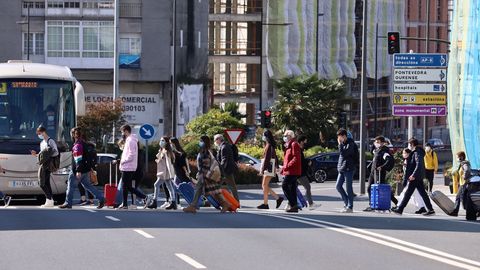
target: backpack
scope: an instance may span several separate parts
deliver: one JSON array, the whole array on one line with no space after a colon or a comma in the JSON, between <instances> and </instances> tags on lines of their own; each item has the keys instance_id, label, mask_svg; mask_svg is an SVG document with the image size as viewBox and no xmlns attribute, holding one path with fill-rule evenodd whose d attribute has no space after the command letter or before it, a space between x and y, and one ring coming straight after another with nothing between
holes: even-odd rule
<instances>
[{"instance_id":1,"label":"backpack","mask_svg":"<svg viewBox=\"0 0 480 270\"><path fill-rule=\"evenodd\" d=\"M237 163L238 163L240 159L239 158L239 152L237 146L235 144L231 144L232 154L233 152L233 158L236 164Z\"/></svg>"},{"instance_id":2,"label":"backpack","mask_svg":"<svg viewBox=\"0 0 480 270\"><path fill-rule=\"evenodd\" d=\"M383 157L385 161L385 162L382 168L386 170L386 171L390 171L394 168L395 164L395 161L393 157L390 153L385 153Z\"/></svg>"},{"instance_id":3,"label":"backpack","mask_svg":"<svg viewBox=\"0 0 480 270\"><path fill-rule=\"evenodd\" d=\"M357 144L355 143L352 144L354 145L353 148L354 152L353 157L353 161L355 165L355 166L359 166L360 158L359 150Z\"/></svg>"},{"instance_id":4,"label":"backpack","mask_svg":"<svg viewBox=\"0 0 480 270\"><path fill-rule=\"evenodd\" d=\"M89 170L91 169L95 169L95 168L97 164L97 153L94 144L88 142L84 142L83 145L83 159L86 165L86 166Z\"/></svg>"},{"instance_id":5,"label":"backpack","mask_svg":"<svg viewBox=\"0 0 480 270\"><path fill-rule=\"evenodd\" d=\"M58 155L54 157L51 157L51 159L49 165L49 171L51 172L55 172L59 169L60 165L60 153L57 149L58 153ZM49 138L47 142L48 147L50 147L48 143L50 140L54 140L51 138Z\"/></svg>"}]
</instances>

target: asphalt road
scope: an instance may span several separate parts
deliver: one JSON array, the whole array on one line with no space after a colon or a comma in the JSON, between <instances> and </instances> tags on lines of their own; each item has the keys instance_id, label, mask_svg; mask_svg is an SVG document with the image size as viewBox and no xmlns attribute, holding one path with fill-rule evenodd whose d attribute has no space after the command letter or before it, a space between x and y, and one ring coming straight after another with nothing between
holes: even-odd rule
<instances>
[{"instance_id":1,"label":"asphalt road","mask_svg":"<svg viewBox=\"0 0 480 270\"><path fill-rule=\"evenodd\" d=\"M14 206L0 210L0 269L180 269L394 269L480 269L480 222L464 222L464 212L458 218L446 216L436 207L436 216L426 217L410 214L416 210L409 206L402 217L389 213L365 213L360 210L367 206L367 198L359 195L355 202L355 212L351 214L338 213L342 204L332 182L313 185L314 199L323 205L314 210L304 210L297 214L288 214L281 210L256 210L261 194L259 190L241 190L242 207L237 214L222 214L214 209L202 209L195 215L184 213L180 210L169 212L165 210L130 210L126 211L107 209L98 210L92 207L76 207L72 210L42 209L36 206Z\"/></svg>"}]
</instances>

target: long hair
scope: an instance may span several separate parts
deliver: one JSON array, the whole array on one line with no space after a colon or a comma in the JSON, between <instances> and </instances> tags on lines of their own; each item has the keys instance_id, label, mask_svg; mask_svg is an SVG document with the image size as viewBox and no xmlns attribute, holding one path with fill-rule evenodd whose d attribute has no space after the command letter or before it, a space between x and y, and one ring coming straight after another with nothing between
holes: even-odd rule
<instances>
[{"instance_id":1,"label":"long hair","mask_svg":"<svg viewBox=\"0 0 480 270\"><path fill-rule=\"evenodd\" d=\"M271 145L274 148L276 148L276 142L274 137L271 131L269 130L265 130L263 134L267 139L267 143Z\"/></svg>"},{"instance_id":2,"label":"long hair","mask_svg":"<svg viewBox=\"0 0 480 270\"><path fill-rule=\"evenodd\" d=\"M173 137L170 139L171 145L172 143L175 147L176 151L182 154L185 154L185 152L180 143L178 139L179 138Z\"/></svg>"},{"instance_id":3,"label":"long hair","mask_svg":"<svg viewBox=\"0 0 480 270\"><path fill-rule=\"evenodd\" d=\"M164 149L167 153L167 155L171 160L173 163L175 159L175 156L172 150L170 142L170 138L167 136L165 136L160 139L163 140L166 142Z\"/></svg>"},{"instance_id":4,"label":"long hair","mask_svg":"<svg viewBox=\"0 0 480 270\"><path fill-rule=\"evenodd\" d=\"M200 137L201 138L199 139L205 143L205 146L203 150L205 152L209 151L211 148L211 141L209 137L205 135L204 135Z\"/></svg>"}]
</instances>

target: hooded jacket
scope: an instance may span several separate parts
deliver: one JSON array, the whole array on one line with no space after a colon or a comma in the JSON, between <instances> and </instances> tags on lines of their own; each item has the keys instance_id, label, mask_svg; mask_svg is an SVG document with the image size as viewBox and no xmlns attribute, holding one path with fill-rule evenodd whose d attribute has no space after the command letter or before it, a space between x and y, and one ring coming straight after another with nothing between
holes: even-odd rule
<instances>
[{"instance_id":1,"label":"hooded jacket","mask_svg":"<svg viewBox=\"0 0 480 270\"><path fill-rule=\"evenodd\" d=\"M356 166L355 162L354 161L355 150L356 148L355 143L353 139L347 138L347 140L339 145L339 158L338 162L337 167L338 172L347 172L354 171Z\"/></svg>"},{"instance_id":2,"label":"hooded jacket","mask_svg":"<svg viewBox=\"0 0 480 270\"><path fill-rule=\"evenodd\" d=\"M120 167L119 165L120 171L132 172L135 172L137 168L138 162L138 139L136 135L134 134L130 134L126 139L124 148L121 156Z\"/></svg>"}]
</instances>

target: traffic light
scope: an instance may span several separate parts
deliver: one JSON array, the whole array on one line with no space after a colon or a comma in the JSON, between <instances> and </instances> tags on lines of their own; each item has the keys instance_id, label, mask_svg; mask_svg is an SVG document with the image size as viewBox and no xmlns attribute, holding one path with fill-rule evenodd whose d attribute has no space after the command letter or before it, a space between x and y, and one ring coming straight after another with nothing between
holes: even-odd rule
<instances>
[{"instance_id":1,"label":"traffic light","mask_svg":"<svg viewBox=\"0 0 480 270\"><path fill-rule=\"evenodd\" d=\"M264 128L270 128L271 126L271 122L272 112L268 110L264 111L261 111L261 127Z\"/></svg>"},{"instance_id":2,"label":"traffic light","mask_svg":"<svg viewBox=\"0 0 480 270\"><path fill-rule=\"evenodd\" d=\"M339 128L347 129L347 113L345 112L340 112L338 116L338 124Z\"/></svg>"},{"instance_id":3,"label":"traffic light","mask_svg":"<svg viewBox=\"0 0 480 270\"><path fill-rule=\"evenodd\" d=\"M399 32L388 32L387 36L388 40L388 54L400 53L400 39Z\"/></svg>"}]
</instances>

